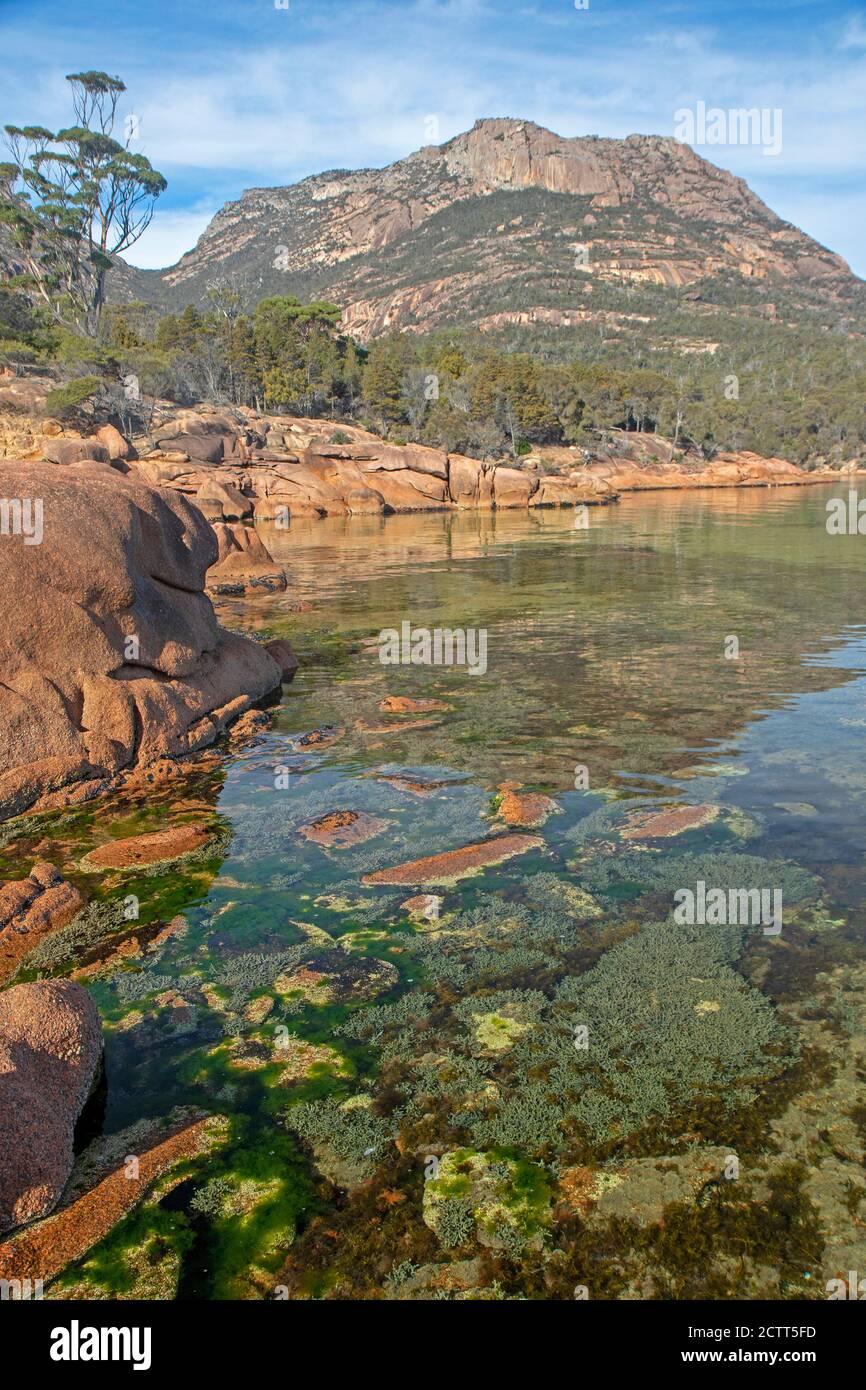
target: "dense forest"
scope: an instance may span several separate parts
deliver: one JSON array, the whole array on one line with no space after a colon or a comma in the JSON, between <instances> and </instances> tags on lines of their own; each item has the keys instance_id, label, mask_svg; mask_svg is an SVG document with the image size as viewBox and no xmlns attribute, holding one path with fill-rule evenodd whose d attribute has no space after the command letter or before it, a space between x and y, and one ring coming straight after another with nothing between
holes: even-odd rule
<instances>
[{"instance_id":1,"label":"dense forest","mask_svg":"<svg viewBox=\"0 0 866 1390\"><path fill-rule=\"evenodd\" d=\"M189 405L204 401L361 423L397 441L414 440L483 457L525 452L540 444L589 442L604 429L653 430L703 449L748 448L801 462L840 461L862 454L866 443L866 343L757 324L751 342L686 356L585 334L571 360L557 360L535 331L523 348L520 332L510 329L508 341L470 330L429 334L393 333L363 347L339 332L340 308L324 302L302 304L290 295L262 299L252 314L243 313L231 289L214 288L206 311L191 305L175 315L141 304L106 306L97 338L88 338L57 325L12 290L0 290L0 360L21 370L50 370L63 381L48 398L52 413L114 414L127 429L145 429L157 398Z\"/></svg>"}]
</instances>

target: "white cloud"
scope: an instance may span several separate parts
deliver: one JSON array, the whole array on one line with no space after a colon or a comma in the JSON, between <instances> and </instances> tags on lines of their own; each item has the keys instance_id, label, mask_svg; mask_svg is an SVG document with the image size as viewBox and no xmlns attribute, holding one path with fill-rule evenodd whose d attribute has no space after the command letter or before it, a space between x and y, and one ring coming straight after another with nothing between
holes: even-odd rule
<instances>
[{"instance_id":1,"label":"white cloud","mask_svg":"<svg viewBox=\"0 0 866 1390\"><path fill-rule=\"evenodd\" d=\"M676 109L703 99L708 105L782 107L784 114L784 159L791 171L819 173L830 167L853 169L861 158L866 62L853 51L831 71L806 51L799 60L727 52L706 32L659 31L644 38L644 47L652 45L653 63L628 67L617 49L545 52L543 64L534 67L533 53L518 52L505 41L486 49L484 61L458 41L456 20L423 25L423 40L411 31L381 48L375 35L330 30L324 38L237 55L229 84L221 61L210 71L203 57L192 75L156 74L135 110L142 116L142 144L158 168L238 169L251 181L286 179L334 165L353 167L403 156L424 142L424 116L437 114L442 132L455 133L483 115L510 114L534 119L564 133L625 134L635 130L671 134ZM748 168L751 152L743 150L737 158ZM688 48L689 63L683 68L683 49Z\"/></svg>"},{"instance_id":2,"label":"white cloud","mask_svg":"<svg viewBox=\"0 0 866 1390\"><path fill-rule=\"evenodd\" d=\"M675 111L703 100L709 106L782 108L783 152L772 160L752 147L709 147L698 152L763 187L830 177L863 186L863 139L866 84L866 22L854 14L843 34L839 23L798 27L797 42L771 49L746 42L735 24L721 28L665 23L664 12L614 13L603 7L577 13L564 1L553 26L547 5L539 5L516 26L483 0L415 0L400 7L355 0L338 23L331 7L269 11L231 48L204 33L193 60L182 46L117 58L130 87L129 106L141 119L141 148L169 180L172 198L186 195L191 205L184 213L159 210L153 227L133 254L153 265L187 250L205 222L204 204L254 185L287 183L328 168L387 164L426 144L425 118L437 115L440 141L468 128L481 116L512 115L532 119L561 133L623 136L633 132L673 134ZM55 32L40 63L10 64L9 119L61 120L67 97ZM859 238L861 272L866 258L863 223L852 230L841 203L828 199L818 226L804 225L835 247ZM638 49L624 39L625 18L640 29ZM823 207L817 195L807 206Z\"/></svg>"},{"instance_id":3,"label":"white cloud","mask_svg":"<svg viewBox=\"0 0 866 1390\"><path fill-rule=\"evenodd\" d=\"M140 239L122 258L132 265L144 269L160 269L174 264L183 253L191 249L219 207L218 203L211 206L204 206L191 210L171 210L159 213Z\"/></svg>"}]
</instances>

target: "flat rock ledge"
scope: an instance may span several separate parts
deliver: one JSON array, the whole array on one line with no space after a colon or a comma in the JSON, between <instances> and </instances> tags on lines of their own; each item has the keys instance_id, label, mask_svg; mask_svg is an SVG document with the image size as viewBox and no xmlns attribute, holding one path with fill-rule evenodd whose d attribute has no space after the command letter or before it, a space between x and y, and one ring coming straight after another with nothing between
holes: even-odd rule
<instances>
[{"instance_id":1,"label":"flat rock ledge","mask_svg":"<svg viewBox=\"0 0 866 1390\"><path fill-rule=\"evenodd\" d=\"M0 1279L11 1281L50 1280L103 1239L122 1218L145 1197L154 1182L175 1165L208 1149L221 1122L219 1117L204 1116L152 1135L145 1146L136 1151L138 1162L137 1176L131 1180L125 1160L115 1165L90 1186L45 1220L17 1233L0 1244Z\"/></svg>"},{"instance_id":2,"label":"flat rock ledge","mask_svg":"<svg viewBox=\"0 0 866 1390\"><path fill-rule=\"evenodd\" d=\"M407 886L446 885L483 871L486 867L499 864L530 850L542 847L544 843L541 837L527 834L505 834L488 840L474 843L449 851L364 875L361 882L372 885L403 885Z\"/></svg>"}]
</instances>

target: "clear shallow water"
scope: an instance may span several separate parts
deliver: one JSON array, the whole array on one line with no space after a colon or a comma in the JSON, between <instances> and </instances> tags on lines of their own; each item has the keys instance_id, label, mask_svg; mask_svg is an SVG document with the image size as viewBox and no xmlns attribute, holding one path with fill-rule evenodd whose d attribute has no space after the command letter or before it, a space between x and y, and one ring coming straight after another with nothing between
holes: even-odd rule
<instances>
[{"instance_id":1,"label":"clear shallow water","mask_svg":"<svg viewBox=\"0 0 866 1390\"><path fill-rule=\"evenodd\" d=\"M863 538L826 536L826 488L636 496L592 513L587 531L567 512L436 515L312 523L264 536L290 574L289 596L227 606L227 623L293 640L303 663L265 736L186 788L40 824L60 867L105 903L137 893L145 927L183 915L187 927L153 954L112 963L108 936L85 954L108 1033L104 1134L185 1105L227 1117L222 1141L134 1214L56 1288L98 1298L111 1290L149 1296L213 1297L431 1297L443 1279L468 1297L570 1298L581 1284L595 1297L813 1297L861 1239L862 1095L857 1094L858 1021L863 1003L866 674ZM365 887L362 875L496 833L494 796L503 781L546 792L560 805L533 851L443 889L439 922L415 924L400 903L419 890ZM96 884L76 864L92 843L208 813L223 837L211 860ZM725 886L781 886L787 907L780 939L708 928L678 935L671 922L674 889L702 875ZM381 666L374 637L408 619L414 626L485 628L488 671ZM629 840L631 813L685 803L718 808L709 823L669 839ZM298 832L326 812L363 811L383 824L369 841L347 848L318 847ZM695 1158L720 1148L739 1155L739 1184L689 1182ZM448 710L398 716L379 711L384 696L437 697ZM396 774L443 783L425 797L383 779ZM619 1184L628 1201L605 1214L598 1195ZM805 1092L816 1097L805 1137L798 1127ZM80 948L51 967L67 973L85 958ZM573 1030L589 1024L588 1054L575 1050ZM325 728L334 741L313 746L304 737ZM665 1160L651 1172L627 1164ZM733 635L741 657L725 659Z\"/></svg>"}]
</instances>

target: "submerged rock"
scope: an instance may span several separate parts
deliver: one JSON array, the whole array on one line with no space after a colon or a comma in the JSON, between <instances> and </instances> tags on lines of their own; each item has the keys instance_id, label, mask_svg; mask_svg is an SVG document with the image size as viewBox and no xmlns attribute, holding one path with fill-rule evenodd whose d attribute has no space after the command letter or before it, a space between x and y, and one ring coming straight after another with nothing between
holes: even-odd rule
<instances>
[{"instance_id":1,"label":"submerged rock","mask_svg":"<svg viewBox=\"0 0 866 1390\"><path fill-rule=\"evenodd\" d=\"M543 840L538 836L511 834L472 844L390 868L363 875L362 882L368 884L398 884L402 885L449 884L457 880L480 872L486 867L504 862L511 858L543 845Z\"/></svg>"},{"instance_id":2,"label":"submerged rock","mask_svg":"<svg viewBox=\"0 0 866 1390\"><path fill-rule=\"evenodd\" d=\"M193 823L179 825L155 832L110 841L89 852L81 861L84 868L100 870L129 868L173 861L202 848L211 839L211 833L203 824Z\"/></svg>"},{"instance_id":3,"label":"submerged rock","mask_svg":"<svg viewBox=\"0 0 866 1390\"><path fill-rule=\"evenodd\" d=\"M376 779L393 787L398 790L422 797L429 797L446 788L461 784L450 779L443 779L417 778L411 775L399 773L398 774L378 775Z\"/></svg>"},{"instance_id":4,"label":"submerged rock","mask_svg":"<svg viewBox=\"0 0 866 1390\"><path fill-rule=\"evenodd\" d=\"M445 1297L458 1300L470 1296L475 1300L487 1297L492 1291L483 1287L484 1279L481 1257L436 1264L396 1266L385 1285L385 1298L398 1301L413 1300L428 1301L432 1299Z\"/></svg>"},{"instance_id":5,"label":"submerged rock","mask_svg":"<svg viewBox=\"0 0 866 1390\"><path fill-rule=\"evenodd\" d=\"M549 1195L542 1170L534 1165L480 1151L461 1149L444 1154L424 1186L423 1219L447 1250L473 1242L514 1254L529 1247L539 1249L551 1217Z\"/></svg>"},{"instance_id":6,"label":"submerged rock","mask_svg":"<svg viewBox=\"0 0 866 1390\"><path fill-rule=\"evenodd\" d=\"M508 825L534 828L542 826L551 815L561 813L561 808L555 800L543 794L522 791L519 783L503 783L498 790L501 797L498 808L498 817Z\"/></svg>"},{"instance_id":7,"label":"submerged rock","mask_svg":"<svg viewBox=\"0 0 866 1390\"><path fill-rule=\"evenodd\" d=\"M389 822L362 811L343 810L328 813L307 825L300 827L298 833L307 840L322 846L344 848L363 843L379 834L388 827Z\"/></svg>"},{"instance_id":8,"label":"submerged rock","mask_svg":"<svg viewBox=\"0 0 866 1390\"><path fill-rule=\"evenodd\" d=\"M450 710L452 706L446 702L435 698L413 698L405 696L388 696L380 701L379 706L380 711L388 713L419 713Z\"/></svg>"},{"instance_id":9,"label":"submerged rock","mask_svg":"<svg viewBox=\"0 0 866 1390\"><path fill-rule=\"evenodd\" d=\"M329 747L345 735L345 728L328 725L304 733L291 736L289 742L291 747L297 751L309 749L321 750Z\"/></svg>"},{"instance_id":10,"label":"submerged rock","mask_svg":"<svg viewBox=\"0 0 866 1390\"><path fill-rule=\"evenodd\" d=\"M676 806L657 811L641 811L632 813L627 819L625 827L622 832L622 839L635 840L661 838L672 838L684 832L711 823L719 816L720 807L711 805L700 805L696 806Z\"/></svg>"},{"instance_id":11,"label":"submerged rock","mask_svg":"<svg viewBox=\"0 0 866 1390\"><path fill-rule=\"evenodd\" d=\"M270 718L263 710L249 710L238 719L232 727L229 734L229 741L232 746L244 744L257 739L270 727Z\"/></svg>"},{"instance_id":12,"label":"submerged rock","mask_svg":"<svg viewBox=\"0 0 866 1390\"><path fill-rule=\"evenodd\" d=\"M509 1017L505 1013L479 1011L474 1016L474 1035L483 1052L495 1055L509 1051L517 1040L529 1030L530 1024L517 1018Z\"/></svg>"},{"instance_id":13,"label":"submerged rock","mask_svg":"<svg viewBox=\"0 0 866 1390\"><path fill-rule=\"evenodd\" d=\"M98 1076L102 1054L102 1038L98 1012L89 993L82 986L68 981L42 981L17 985L0 995L0 1231L46 1216L58 1202L72 1167L74 1126ZM39 1268L36 1275L44 1278L46 1270Z\"/></svg>"},{"instance_id":14,"label":"submerged rock","mask_svg":"<svg viewBox=\"0 0 866 1390\"><path fill-rule=\"evenodd\" d=\"M335 1049L324 1043L312 1043L290 1033L278 1043L276 1058L282 1067L277 1085L287 1086L314 1076L327 1075L345 1077L352 1075L350 1063Z\"/></svg>"},{"instance_id":15,"label":"submerged rock","mask_svg":"<svg viewBox=\"0 0 866 1390\"><path fill-rule=\"evenodd\" d=\"M401 909L406 911L414 921L437 922L440 917L443 898L434 894L421 894L410 897L400 904Z\"/></svg>"},{"instance_id":16,"label":"submerged rock","mask_svg":"<svg viewBox=\"0 0 866 1390\"><path fill-rule=\"evenodd\" d=\"M602 1169L593 1174L583 1190L580 1214L591 1224L600 1224L616 1217L644 1227L662 1223L664 1216L664 1208L671 1203L694 1202L710 1184L721 1183L738 1175L738 1159L735 1151L721 1147L700 1147L678 1156L635 1159L620 1167ZM566 1181L564 1191L575 1192L575 1185Z\"/></svg>"},{"instance_id":17,"label":"submerged rock","mask_svg":"<svg viewBox=\"0 0 866 1390\"><path fill-rule=\"evenodd\" d=\"M275 989L281 994L301 997L309 1003L317 1005L366 1001L395 986L399 981L399 973L393 963L370 957L352 957L339 948L314 955L293 971L279 976L274 983Z\"/></svg>"}]
</instances>

